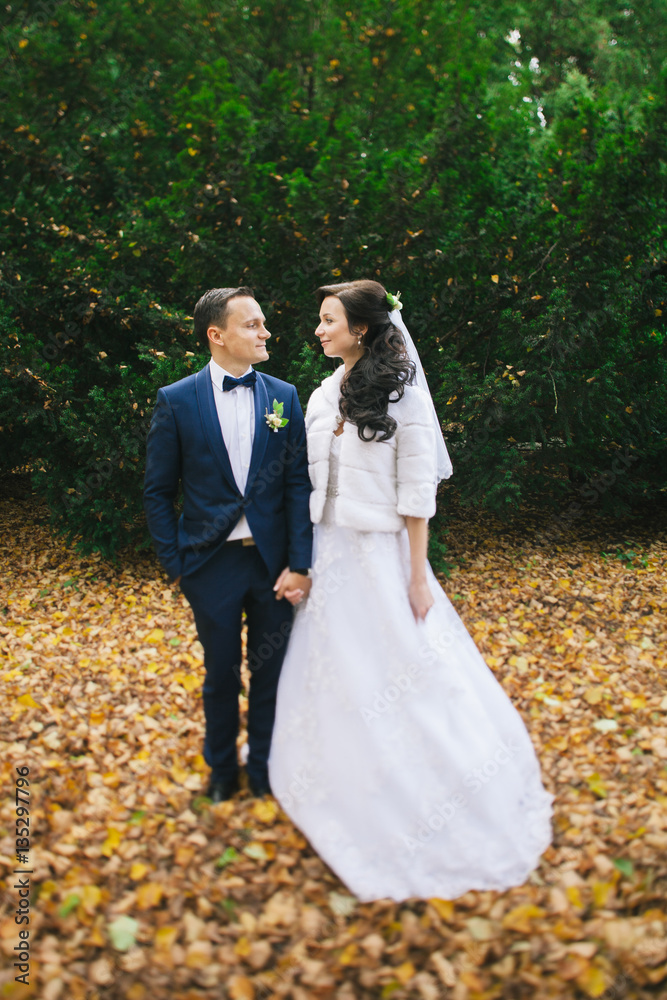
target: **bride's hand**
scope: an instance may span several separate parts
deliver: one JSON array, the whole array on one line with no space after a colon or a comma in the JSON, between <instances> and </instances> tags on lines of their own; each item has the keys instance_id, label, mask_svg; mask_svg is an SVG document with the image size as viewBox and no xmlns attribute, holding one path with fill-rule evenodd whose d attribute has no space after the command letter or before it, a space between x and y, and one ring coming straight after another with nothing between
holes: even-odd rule
<instances>
[{"instance_id":1,"label":"bride's hand","mask_svg":"<svg viewBox=\"0 0 667 1000\"><path fill-rule=\"evenodd\" d=\"M421 580L411 580L408 594L411 607L416 621L424 620L433 603L435 603L426 579Z\"/></svg>"},{"instance_id":2,"label":"bride's hand","mask_svg":"<svg viewBox=\"0 0 667 1000\"><path fill-rule=\"evenodd\" d=\"M313 582L308 578L303 578L306 580L301 587L293 590L286 590L284 597L294 606L303 603L308 597Z\"/></svg>"}]
</instances>

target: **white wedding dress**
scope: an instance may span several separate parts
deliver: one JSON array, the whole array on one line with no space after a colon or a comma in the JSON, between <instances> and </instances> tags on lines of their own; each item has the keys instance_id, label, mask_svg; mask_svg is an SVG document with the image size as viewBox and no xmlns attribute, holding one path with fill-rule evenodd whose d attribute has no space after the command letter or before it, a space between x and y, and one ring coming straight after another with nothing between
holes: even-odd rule
<instances>
[{"instance_id":1,"label":"white wedding dress","mask_svg":"<svg viewBox=\"0 0 667 1000\"><path fill-rule=\"evenodd\" d=\"M313 583L309 599L298 608L279 683L269 774L274 795L320 856L360 900L426 898L454 899L469 890L504 889L523 883L551 841L552 796L543 789L539 765L524 723L483 659L429 567L429 582L435 602L424 622L416 623L408 599L410 563L407 532L361 532L334 524L340 437L332 436L329 487L322 522L314 528Z\"/></svg>"}]
</instances>

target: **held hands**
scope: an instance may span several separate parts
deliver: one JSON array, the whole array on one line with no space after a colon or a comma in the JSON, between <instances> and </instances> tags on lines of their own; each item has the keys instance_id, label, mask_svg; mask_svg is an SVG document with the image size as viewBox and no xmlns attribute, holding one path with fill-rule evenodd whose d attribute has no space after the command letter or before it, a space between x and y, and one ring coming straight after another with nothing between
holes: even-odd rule
<instances>
[{"instance_id":1,"label":"held hands","mask_svg":"<svg viewBox=\"0 0 667 1000\"><path fill-rule=\"evenodd\" d=\"M292 572L287 566L279 576L273 588L276 593L276 599L278 600L284 597L293 605L301 603L308 595L311 588L312 582L308 576Z\"/></svg>"},{"instance_id":2,"label":"held hands","mask_svg":"<svg viewBox=\"0 0 667 1000\"><path fill-rule=\"evenodd\" d=\"M408 594L411 607L416 621L424 620L427 614L434 602L434 600L427 582L425 578L418 580L413 579L410 582Z\"/></svg>"}]
</instances>

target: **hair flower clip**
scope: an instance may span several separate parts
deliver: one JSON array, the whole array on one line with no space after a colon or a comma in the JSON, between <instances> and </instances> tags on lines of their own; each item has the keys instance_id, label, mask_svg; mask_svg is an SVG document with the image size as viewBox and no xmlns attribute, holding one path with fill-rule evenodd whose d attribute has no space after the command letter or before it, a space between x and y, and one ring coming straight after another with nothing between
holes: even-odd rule
<instances>
[{"instance_id":1,"label":"hair flower clip","mask_svg":"<svg viewBox=\"0 0 667 1000\"><path fill-rule=\"evenodd\" d=\"M394 295L387 291L386 297L392 311L395 310L401 311L403 307L403 304L400 300L400 291Z\"/></svg>"}]
</instances>

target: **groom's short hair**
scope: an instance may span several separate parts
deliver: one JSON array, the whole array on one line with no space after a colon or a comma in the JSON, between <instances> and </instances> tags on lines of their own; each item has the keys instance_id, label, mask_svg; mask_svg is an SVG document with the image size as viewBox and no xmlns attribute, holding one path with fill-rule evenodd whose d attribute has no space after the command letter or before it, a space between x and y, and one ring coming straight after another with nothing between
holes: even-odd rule
<instances>
[{"instance_id":1,"label":"groom's short hair","mask_svg":"<svg viewBox=\"0 0 667 1000\"><path fill-rule=\"evenodd\" d=\"M233 288L214 288L207 291L199 298L194 310L194 333L204 348L210 349L207 331L212 324L224 328L226 324L226 317L230 300L236 297L250 297L255 299L253 289L244 286Z\"/></svg>"}]
</instances>

